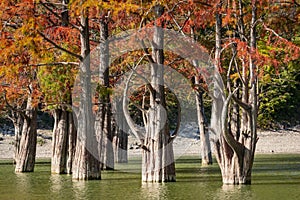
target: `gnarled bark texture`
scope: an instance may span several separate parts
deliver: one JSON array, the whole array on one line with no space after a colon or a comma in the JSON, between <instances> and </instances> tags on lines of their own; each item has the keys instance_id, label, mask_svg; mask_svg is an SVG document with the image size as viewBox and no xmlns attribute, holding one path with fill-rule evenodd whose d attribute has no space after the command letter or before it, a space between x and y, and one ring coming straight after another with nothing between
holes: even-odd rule
<instances>
[{"instance_id":1,"label":"gnarled bark texture","mask_svg":"<svg viewBox=\"0 0 300 200\"><path fill-rule=\"evenodd\" d=\"M146 83L147 87L150 92L150 103L149 108L146 112L144 109L145 126L145 130L140 130L134 123L130 116L128 109L128 101L126 96L128 88L129 81L131 77L130 76L124 92L123 103L123 108L126 119L129 126L132 131L141 142L142 150L142 182L167 182L176 180L173 147L173 141L174 137L170 135L167 116L164 85L164 69L163 65L164 61L164 54L163 50L164 42L164 30L156 24L153 35L152 46L152 55L150 56L147 52L150 63L150 81ZM157 4L153 9L157 18L161 17L164 12L164 8ZM173 136L177 135L179 128L177 128ZM179 126L178 122L177 126Z\"/></svg>"},{"instance_id":2,"label":"gnarled bark texture","mask_svg":"<svg viewBox=\"0 0 300 200\"><path fill-rule=\"evenodd\" d=\"M223 184L251 184L251 175L257 138L256 128L257 118L257 90L256 92L257 85L256 68L250 52L249 67L243 64L242 77L242 97L236 96L235 94L240 88L236 88L232 93L230 83L227 83L227 88L229 92L228 98L226 97L221 77L216 76L214 86L214 94L211 123L211 130L220 136L215 142L216 154L216 158L221 169ZM216 14L216 50L215 54L216 66L220 67L221 47L221 31L222 23L221 14ZM252 52L256 47L256 36L255 32L256 14L256 1L252 1L252 16L250 32L250 47ZM234 100L233 107L233 112L230 112L230 106L232 98ZM241 117L237 116L239 111L238 106L241 108L240 113ZM228 73L228 78L230 73L230 67ZM240 6L242 5L240 1Z\"/></svg>"},{"instance_id":3,"label":"gnarled bark texture","mask_svg":"<svg viewBox=\"0 0 300 200\"><path fill-rule=\"evenodd\" d=\"M152 88L150 92L150 108L147 114L147 120L146 131L143 146L147 148L142 150L142 181L147 182L167 182L176 180L175 171L175 167L173 149L173 141L170 135L166 110L166 106L164 84L164 70L163 66L164 60L164 54L163 50L164 42L164 33L162 27L155 26L153 40L152 55L153 63L151 63L151 86ZM158 5L153 8L157 17L161 17L164 11L164 7Z\"/></svg>"},{"instance_id":4,"label":"gnarled bark texture","mask_svg":"<svg viewBox=\"0 0 300 200\"><path fill-rule=\"evenodd\" d=\"M21 121L17 121L17 123L23 121L23 124L18 124L18 128L22 128L22 132L21 137L18 144L16 145L15 160L16 163L15 172L33 172L34 170L36 152L37 132L37 108L32 107L32 100L30 96L27 101L26 111L20 114L22 118Z\"/></svg>"},{"instance_id":5,"label":"gnarled bark texture","mask_svg":"<svg viewBox=\"0 0 300 200\"><path fill-rule=\"evenodd\" d=\"M108 170L114 170L114 155L112 142L113 140L113 133L111 130L111 108L109 84L109 48L107 39L108 39L108 17L103 17L100 21L100 52L99 81L100 79L98 92L99 94L99 108L96 115L95 127L96 135L99 136L99 149L101 157L101 168Z\"/></svg>"},{"instance_id":6,"label":"gnarled bark texture","mask_svg":"<svg viewBox=\"0 0 300 200\"><path fill-rule=\"evenodd\" d=\"M89 40L89 34L88 21L87 13L82 13L81 18L81 28L80 32L81 46L81 55L82 57L80 61L80 82L82 90L80 96L80 101L78 119L76 150L75 153L72 170L72 175L73 179L83 180L96 179L101 179L101 172L100 167L98 147L98 143L94 128L94 121L92 109L91 84L90 60L89 55L90 51Z\"/></svg>"},{"instance_id":7,"label":"gnarled bark texture","mask_svg":"<svg viewBox=\"0 0 300 200\"><path fill-rule=\"evenodd\" d=\"M65 108L60 109L54 109L54 125L52 141L52 147L51 170L52 173L63 174L68 173L69 175L72 171L72 164L74 156L76 143L76 132L75 125L73 119L73 114Z\"/></svg>"}]
</instances>

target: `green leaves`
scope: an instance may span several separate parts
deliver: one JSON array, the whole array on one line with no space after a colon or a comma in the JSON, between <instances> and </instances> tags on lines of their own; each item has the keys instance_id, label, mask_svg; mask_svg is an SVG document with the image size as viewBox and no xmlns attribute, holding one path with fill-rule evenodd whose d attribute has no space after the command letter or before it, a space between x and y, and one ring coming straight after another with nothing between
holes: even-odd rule
<instances>
[{"instance_id":1,"label":"green leaves","mask_svg":"<svg viewBox=\"0 0 300 200\"><path fill-rule=\"evenodd\" d=\"M258 117L259 126L262 128L278 128L282 125L291 125L299 123L300 115L300 82L299 65L299 61L289 62L284 68L279 69L278 73L275 72L275 69L268 66L265 67L264 71L264 75L261 79L261 84L260 105L260 111Z\"/></svg>"},{"instance_id":2,"label":"green leaves","mask_svg":"<svg viewBox=\"0 0 300 200\"><path fill-rule=\"evenodd\" d=\"M72 91L73 84L76 77L77 69L73 66L63 66L59 65L57 66L51 66L41 67L38 74L38 78L40 83L40 86L44 95L44 100L49 109L58 106L62 104L70 104L72 103L71 99Z\"/></svg>"}]
</instances>

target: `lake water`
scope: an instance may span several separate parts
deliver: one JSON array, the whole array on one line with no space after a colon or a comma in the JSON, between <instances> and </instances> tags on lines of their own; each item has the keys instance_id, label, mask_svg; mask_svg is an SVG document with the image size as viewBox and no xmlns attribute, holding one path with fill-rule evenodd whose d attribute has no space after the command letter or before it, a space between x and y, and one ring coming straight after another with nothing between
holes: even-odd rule
<instances>
[{"instance_id":1,"label":"lake water","mask_svg":"<svg viewBox=\"0 0 300 200\"><path fill-rule=\"evenodd\" d=\"M271 154L269 155L260 155L256 156L253 171L253 180L252 185L246 186L222 186L220 171L217 164L207 167L200 167L200 160L195 157L184 157L176 161L177 175L177 182L173 183L157 184L149 184L141 183L140 168L140 160L136 159L132 159L128 165L122 164L117 165L117 170L110 172L102 172L102 181L73 181L70 175L50 175L50 161L43 161L39 160L34 173L15 174L13 165L8 161L0 161L0 199L40 199L90 199L117 200L164 199L176 200L201 199L206 200L210 199L251 200L271 200L300 199L300 154L296 155L281 155Z\"/></svg>"}]
</instances>

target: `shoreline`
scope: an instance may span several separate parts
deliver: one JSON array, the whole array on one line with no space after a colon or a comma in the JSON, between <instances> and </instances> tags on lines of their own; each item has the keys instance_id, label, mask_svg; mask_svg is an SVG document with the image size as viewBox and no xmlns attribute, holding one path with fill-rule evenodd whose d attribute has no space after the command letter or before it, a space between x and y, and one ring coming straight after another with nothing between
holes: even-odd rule
<instances>
[{"instance_id":1,"label":"shoreline","mask_svg":"<svg viewBox=\"0 0 300 200\"><path fill-rule=\"evenodd\" d=\"M258 131L258 140L256 148L256 155L263 154L300 154L300 126L295 129L290 130L268 131ZM193 132L192 134L185 134L183 138L180 134L175 140L173 144L175 159L183 155L200 155L200 142L199 138L195 137L196 133ZM52 138L51 140L52 130L44 130L38 129L37 150L36 159L47 159L51 158ZM13 159L14 143L14 135L5 135L0 133L0 160L8 160ZM141 150L134 145L137 141L132 137L134 136L129 136L128 148L133 147L132 149L128 149L128 158L142 155L141 154Z\"/></svg>"}]
</instances>

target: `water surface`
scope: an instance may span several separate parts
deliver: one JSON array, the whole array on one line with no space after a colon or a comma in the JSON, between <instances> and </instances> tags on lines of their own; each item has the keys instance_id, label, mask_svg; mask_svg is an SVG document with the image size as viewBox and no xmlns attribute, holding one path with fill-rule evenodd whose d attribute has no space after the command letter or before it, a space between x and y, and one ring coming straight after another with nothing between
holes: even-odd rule
<instances>
[{"instance_id":1,"label":"water surface","mask_svg":"<svg viewBox=\"0 0 300 200\"><path fill-rule=\"evenodd\" d=\"M132 159L129 164L119 164L114 172L102 172L102 181L73 181L70 175L50 175L50 161L43 161L39 160L34 173L30 173L14 174L14 167L10 161L0 161L0 199L66 199L108 199L119 200L166 199L174 200L199 199L227 199L233 200L237 199L241 200L274 199L300 199L300 155L291 155L271 154L269 155L257 155L255 161L253 171L253 178L252 185L246 186L227 186L222 185L220 171L217 164L207 167L200 167L200 160L195 157L184 157L176 161L177 182L173 183L157 184L149 184L141 183L140 168L140 160L136 159Z\"/></svg>"}]
</instances>

